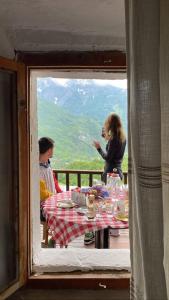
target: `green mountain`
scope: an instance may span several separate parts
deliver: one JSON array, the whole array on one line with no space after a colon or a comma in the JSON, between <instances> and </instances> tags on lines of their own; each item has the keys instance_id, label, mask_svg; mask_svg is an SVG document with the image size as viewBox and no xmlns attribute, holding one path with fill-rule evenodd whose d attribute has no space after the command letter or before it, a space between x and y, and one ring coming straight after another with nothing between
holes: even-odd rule
<instances>
[{"instance_id":1,"label":"green mountain","mask_svg":"<svg viewBox=\"0 0 169 300\"><path fill-rule=\"evenodd\" d=\"M90 167L96 170L98 162L98 166L99 170L103 162L96 150L92 146L93 139L99 140L104 147L105 143L101 136L101 129L105 119L110 112L114 111L121 116L125 128L127 131L127 99L126 90L109 85L104 86L96 84L96 81L88 80L68 80L64 85L59 83L51 78L39 78L37 82L38 104L38 119L39 137L44 136L48 136L54 139L56 147L52 164L57 168L73 168L73 164L77 166L79 163L79 168L84 168L84 164L81 162L92 162L93 166Z\"/></svg>"},{"instance_id":2,"label":"green mountain","mask_svg":"<svg viewBox=\"0 0 169 300\"><path fill-rule=\"evenodd\" d=\"M80 160L84 161L93 159L97 157L95 149L92 146L92 138L100 139L100 124L95 120L86 117L82 117L74 116L63 108L58 106L52 102L46 101L39 99L38 104L38 115L39 133L39 137L44 136L48 136L54 139L56 145L54 155L54 163L56 159L55 166L60 167L64 166L71 161Z\"/></svg>"}]
</instances>

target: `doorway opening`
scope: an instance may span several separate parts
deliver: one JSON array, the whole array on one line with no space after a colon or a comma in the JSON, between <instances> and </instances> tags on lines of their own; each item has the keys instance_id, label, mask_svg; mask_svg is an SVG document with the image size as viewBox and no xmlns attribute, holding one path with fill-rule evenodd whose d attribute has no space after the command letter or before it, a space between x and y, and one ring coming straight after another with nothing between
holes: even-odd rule
<instances>
[{"instance_id":1,"label":"doorway opening","mask_svg":"<svg viewBox=\"0 0 169 300\"><path fill-rule=\"evenodd\" d=\"M42 225L40 226L39 212L40 208L39 173L39 159L38 138L45 136L52 138L56 144L54 155L51 163L56 175L62 190L70 190L78 186L84 187L91 186L98 181L103 170L103 163L98 154L92 146L92 139L100 139L101 130L105 117L113 110L121 116L125 128L127 128L127 104L126 81L126 74L122 73L111 73L90 71L72 70L32 70L30 80L30 99L31 151L30 156L31 164L30 168L31 174L31 203L33 271L48 272L63 272L79 270L83 271L94 270L130 269L128 233L128 229L123 229L120 237L116 238L110 237L111 241L111 245L110 249L95 249L93 244L89 246L84 246L84 235L76 235L72 238L67 248L60 248L60 245L56 243L55 248L43 248L42 237ZM124 169L127 173L127 150L124 160ZM113 93L113 87L117 94ZM104 140L102 145L105 146Z\"/></svg>"}]
</instances>

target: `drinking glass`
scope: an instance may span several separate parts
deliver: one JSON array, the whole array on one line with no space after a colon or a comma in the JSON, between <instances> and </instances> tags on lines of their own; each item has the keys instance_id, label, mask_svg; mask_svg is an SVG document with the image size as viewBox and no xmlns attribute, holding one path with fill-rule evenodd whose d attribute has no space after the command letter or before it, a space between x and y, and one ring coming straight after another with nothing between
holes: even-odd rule
<instances>
[{"instance_id":1,"label":"drinking glass","mask_svg":"<svg viewBox=\"0 0 169 300\"><path fill-rule=\"evenodd\" d=\"M106 208L106 213L110 215L112 215L114 212L114 207L113 203L107 203Z\"/></svg>"}]
</instances>

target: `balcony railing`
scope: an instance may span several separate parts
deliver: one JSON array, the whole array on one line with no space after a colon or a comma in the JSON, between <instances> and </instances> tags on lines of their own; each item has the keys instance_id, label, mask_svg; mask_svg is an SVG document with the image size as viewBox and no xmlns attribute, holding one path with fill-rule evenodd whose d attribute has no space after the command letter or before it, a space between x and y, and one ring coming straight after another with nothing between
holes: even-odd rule
<instances>
[{"instance_id":1,"label":"balcony railing","mask_svg":"<svg viewBox=\"0 0 169 300\"><path fill-rule=\"evenodd\" d=\"M59 174L65 174L65 180L66 190L68 191L70 187L70 174L73 174L77 176L77 186L80 187L82 186L82 175L88 175L88 185L91 187L93 185L93 181L94 175L100 176L100 180L102 175L103 171L93 170L70 170L56 169L58 170L54 170L55 175L58 180ZM126 172L124 172L124 180L123 178L124 184L127 184L128 180L128 173Z\"/></svg>"}]
</instances>

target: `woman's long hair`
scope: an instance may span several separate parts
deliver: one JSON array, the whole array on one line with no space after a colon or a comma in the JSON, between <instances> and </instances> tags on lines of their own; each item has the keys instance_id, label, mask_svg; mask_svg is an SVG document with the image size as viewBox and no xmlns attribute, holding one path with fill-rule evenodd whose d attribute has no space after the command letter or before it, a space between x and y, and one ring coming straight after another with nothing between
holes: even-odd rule
<instances>
[{"instance_id":1,"label":"woman's long hair","mask_svg":"<svg viewBox=\"0 0 169 300\"><path fill-rule=\"evenodd\" d=\"M124 142L126 138L123 128L122 123L120 118L117 114L113 113L111 113L107 118L105 121L104 125L105 133L105 138L108 139L115 137L115 136L119 138L121 142Z\"/></svg>"}]
</instances>

